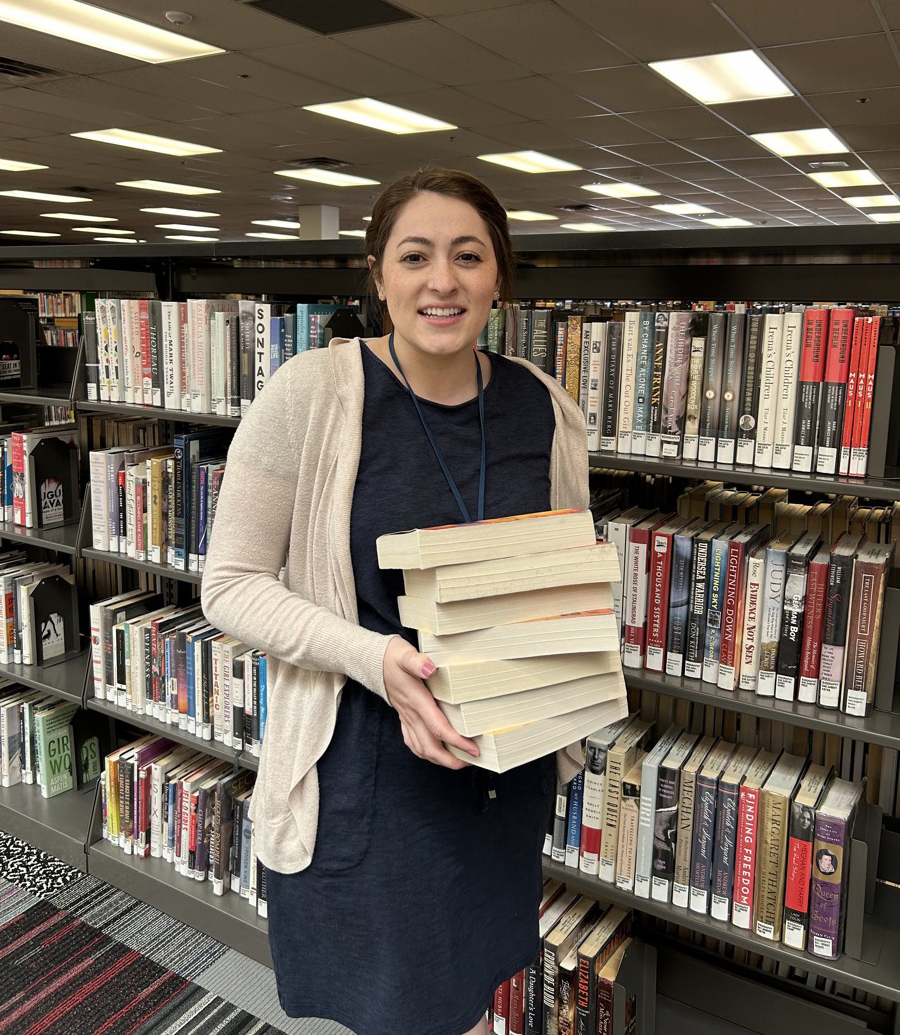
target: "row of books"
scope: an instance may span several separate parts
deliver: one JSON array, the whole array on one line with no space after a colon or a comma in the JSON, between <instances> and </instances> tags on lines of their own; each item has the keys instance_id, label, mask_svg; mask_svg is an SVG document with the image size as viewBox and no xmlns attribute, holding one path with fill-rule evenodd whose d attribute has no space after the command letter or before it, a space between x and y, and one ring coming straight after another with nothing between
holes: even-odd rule
<instances>
[{"instance_id":1,"label":"row of books","mask_svg":"<svg viewBox=\"0 0 900 1035\"><path fill-rule=\"evenodd\" d=\"M22 550L13 549L0 552L0 664L49 665L75 655L80 649L80 628L75 577L66 564L30 560Z\"/></svg>"},{"instance_id":2,"label":"row of books","mask_svg":"<svg viewBox=\"0 0 900 1035\"><path fill-rule=\"evenodd\" d=\"M666 311L649 309L619 311L606 318L544 308L512 308L505 315L507 328L499 350L528 358L558 378L584 410L591 452L701 461L807 473L866 476L881 318L847 307L800 307L749 311L741 304L728 311ZM500 344L489 322L487 338L489 349Z\"/></svg>"},{"instance_id":3,"label":"row of books","mask_svg":"<svg viewBox=\"0 0 900 1035\"><path fill-rule=\"evenodd\" d=\"M94 549L127 556L137 560L195 572L202 572L224 470L227 450L233 432L227 429L206 428L176 435L173 444L133 449L123 446L91 451L89 455L91 490L92 544Z\"/></svg>"},{"instance_id":4,"label":"row of books","mask_svg":"<svg viewBox=\"0 0 900 1035\"><path fill-rule=\"evenodd\" d=\"M9 681L0 690L0 786L6 788L21 784L37 785L43 797L49 798L73 789L87 787L99 777L102 761L101 737L89 715L72 702Z\"/></svg>"},{"instance_id":5,"label":"row of books","mask_svg":"<svg viewBox=\"0 0 900 1035\"><path fill-rule=\"evenodd\" d=\"M142 858L160 858L173 865L175 873L187 879L210 883L215 896L236 893L262 916L266 916L265 870L256 857L252 822L248 811L255 775L247 770L234 771L230 763L155 735L147 734L106 754L101 782L102 836L127 854Z\"/></svg>"},{"instance_id":6,"label":"row of books","mask_svg":"<svg viewBox=\"0 0 900 1035\"><path fill-rule=\"evenodd\" d=\"M77 522L80 514L79 475L79 449L77 428L69 424L32 427L26 424L6 423L0 429L0 496L3 519L18 526L43 529Z\"/></svg>"},{"instance_id":7,"label":"row of books","mask_svg":"<svg viewBox=\"0 0 900 1035\"><path fill-rule=\"evenodd\" d=\"M108 298L95 300L93 312L83 314L88 399L159 407L193 413L240 417L277 368L296 353L327 345L333 333L347 331L347 320L335 327L335 314L347 312L347 306L308 303L286 304L245 300L193 299L184 302ZM352 316L349 331L362 334L362 325Z\"/></svg>"},{"instance_id":8,"label":"row of books","mask_svg":"<svg viewBox=\"0 0 900 1035\"><path fill-rule=\"evenodd\" d=\"M93 697L115 704L124 714L145 715L206 741L259 755L265 730L267 711L267 674L266 655L221 632L204 619L199 602L182 607L164 604L162 595L149 590L133 590L90 605Z\"/></svg>"},{"instance_id":9,"label":"row of books","mask_svg":"<svg viewBox=\"0 0 900 1035\"><path fill-rule=\"evenodd\" d=\"M84 300L81 292L69 291L60 291L58 292L38 292L34 293L37 299L40 317L77 317L84 307ZM89 294L88 299L94 297Z\"/></svg>"},{"instance_id":10,"label":"row of books","mask_svg":"<svg viewBox=\"0 0 900 1035\"><path fill-rule=\"evenodd\" d=\"M452 727L475 741L481 752L476 760L450 745L448 750L475 764L500 772L568 745L626 713L625 695L609 581L620 577L614 549L609 543L596 544L593 518L589 509L541 513L385 535L376 540L379 567L402 569L405 592L397 601L402 625L418 631L420 648L438 668L427 684Z\"/></svg>"},{"instance_id":11,"label":"row of books","mask_svg":"<svg viewBox=\"0 0 900 1035\"><path fill-rule=\"evenodd\" d=\"M799 700L865 717L873 703L879 657L882 611L895 543L871 543L858 534L845 532L831 545L816 532L773 534L768 524L691 519L637 507L600 519L602 531L616 546L623 576L620 607L624 666L697 679L731 691L739 689L786 701Z\"/></svg>"},{"instance_id":12,"label":"row of books","mask_svg":"<svg viewBox=\"0 0 900 1035\"><path fill-rule=\"evenodd\" d=\"M46 323L42 325L41 331L45 345L56 347L65 348L77 348L78 344L79 333L76 326L69 327L57 324Z\"/></svg>"},{"instance_id":13,"label":"row of books","mask_svg":"<svg viewBox=\"0 0 900 1035\"><path fill-rule=\"evenodd\" d=\"M837 778L830 766L812 764L807 757L734 743L670 726L650 748L653 723L630 716L587 739L585 769L568 788L560 787L544 853L642 898L667 903L752 931L757 936L834 960L842 951L852 828L863 785Z\"/></svg>"},{"instance_id":14,"label":"row of books","mask_svg":"<svg viewBox=\"0 0 900 1035\"><path fill-rule=\"evenodd\" d=\"M615 986L626 955L636 942L632 935L632 917L630 911L617 906L605 906L592 897L571 891L561 880L546 879L543 886L539 912L540 951L534 962L495 990L488 1018L489 1030L496 1035L610 1035L614 1030L637 1031L639 1004L633 990L626 989L624 1015L617 1019L615 1012Z\"/></svg>"}]
</instances>

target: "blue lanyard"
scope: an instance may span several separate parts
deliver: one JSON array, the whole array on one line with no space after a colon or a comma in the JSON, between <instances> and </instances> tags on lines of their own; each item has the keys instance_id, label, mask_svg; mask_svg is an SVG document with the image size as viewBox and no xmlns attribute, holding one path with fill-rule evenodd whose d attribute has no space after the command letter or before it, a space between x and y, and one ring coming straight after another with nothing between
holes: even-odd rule
<instances>
[{"instance_id":1,"label":"blue lanyard","mask_svg":"<svg viewBox=\"0 0 900 1035\"><path fill-rule=\"evenodd\" d=\"M394 346L394 335L392 331L389 338L389 349L391 357L404 382L415 407L429 441L450 489L454 496L465 523L471 523L472 519L435 438L428 424L422 408L399 363ZM481 436L480 475L479 482L477 521L484 521L485 482L486 478L486 455L483 382L480 364L475 354L477 390Z\"/></svg>"}]
</instances>

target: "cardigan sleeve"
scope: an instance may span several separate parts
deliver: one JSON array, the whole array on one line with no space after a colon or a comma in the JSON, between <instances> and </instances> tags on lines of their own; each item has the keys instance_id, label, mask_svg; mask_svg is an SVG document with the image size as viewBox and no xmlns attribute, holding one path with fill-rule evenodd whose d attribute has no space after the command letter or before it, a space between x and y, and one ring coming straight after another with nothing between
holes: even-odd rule
<instances>
[{"instance_id":1,"label":"cardigan sleeve","mask_svg":"<svg viewBox=\"0 0 900 1035\"><path fill-rule=\"evenodd\" d=\"M301 375L302 360L284 364L269 381L240 424L230 446L201 586L201 603L207 619L218 628L253 647L301 668L347 675L385 697L382 664L389 637L365 629L288 587L279 576L291 545L303 445L295 440L292 415L300 404L294 383ZM327 534L322 535L313 546L313 571L306 573L307 585L325 585L330 577ZM317 496L311 486L309 506L314 507ZM300 542L307 547L307 532L300 532Z\"/></svg>"}]
</instances>

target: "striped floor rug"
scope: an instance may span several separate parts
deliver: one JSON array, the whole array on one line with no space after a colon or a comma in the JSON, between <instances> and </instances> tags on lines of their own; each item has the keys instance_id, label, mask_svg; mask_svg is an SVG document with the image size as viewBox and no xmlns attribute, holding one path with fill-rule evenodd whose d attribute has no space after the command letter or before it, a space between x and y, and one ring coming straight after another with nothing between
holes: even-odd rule
<instances>
[{"instance_id":1,"label":"striped floor rug","mask_svg":"<svg viewBox=\"0 0 900 1035\"><path fill-rule=\"evenodd\" d=\"M211 938L171 918L140 901L0 831L0 1034L13 1035L351 1035L332 1021L290 1019L279 1009L273 972Z\"/></svg>"}]
</instances>

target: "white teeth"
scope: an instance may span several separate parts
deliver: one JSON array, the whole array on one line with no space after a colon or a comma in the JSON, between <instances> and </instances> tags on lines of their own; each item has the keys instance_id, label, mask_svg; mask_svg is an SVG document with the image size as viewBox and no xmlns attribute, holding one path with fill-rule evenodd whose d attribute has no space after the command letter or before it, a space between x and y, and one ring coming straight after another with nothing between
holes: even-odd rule
<instances>
[{"instance_id":1,"label":"white teeth","mask_svg":"<svg viewBox=\"0 0 900 1035\"><path fill-rule=\"evenodd\" d=\"M431 307L421 310L423 315L437 317L449 317L459 315L465 310L458 308L442 308Z\"/></svg>"}]
</instances>

